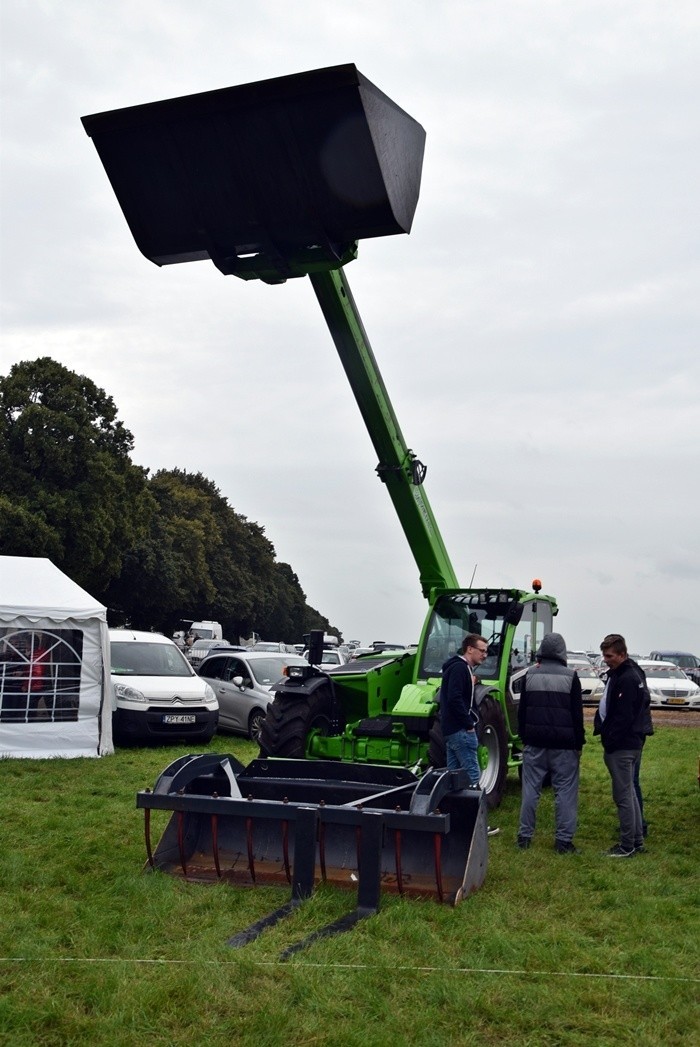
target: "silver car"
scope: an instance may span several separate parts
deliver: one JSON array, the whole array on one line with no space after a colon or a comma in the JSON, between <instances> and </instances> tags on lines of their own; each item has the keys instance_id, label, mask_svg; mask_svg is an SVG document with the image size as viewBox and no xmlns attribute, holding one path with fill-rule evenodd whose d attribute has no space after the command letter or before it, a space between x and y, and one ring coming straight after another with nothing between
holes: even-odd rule
<instances>
[{"instance_id":1,"label":"silver car","mask_svg":"<svg viewBox=\"0 0 700 1047\"><path fill-rule=\"evenodd\" d=\"M268 705L274 697L271 688L284 677L286 667L290 665L309 665L305 658L295 654L273 653L258 651L243 652L223 649L216 649L206 656L198 668L198 673L213 689L219 704L219 728L245 734L254 741L259 741L261 727L266 715Z\"/></svg>"}]
</instances>

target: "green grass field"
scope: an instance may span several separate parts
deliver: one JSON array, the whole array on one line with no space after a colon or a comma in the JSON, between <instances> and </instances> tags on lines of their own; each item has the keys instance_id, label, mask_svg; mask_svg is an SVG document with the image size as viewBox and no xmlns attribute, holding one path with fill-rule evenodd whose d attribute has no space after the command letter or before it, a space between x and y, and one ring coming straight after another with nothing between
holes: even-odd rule
<instances>
[{"instance_id":1,"label":"green grass field","mask_svg":"<svg viewBox=\"0 0 700 1047\"><path fill-rule=\"evenodd\" d=\"M700 1043L700 880L698 876L698 764L700 729L660 727L646 747L642 774L650 829L647 853L628 861L605 860L601 853L614 842L616 821L599 743L590 738L583 757L578 857L554 853L552 795L543 795L536 844L524 853L514 847L520 795L516 779L510 782L505 802L489 819L503 831L490 841L489 871L483 889L456 908L384 895L380 912L347 934L321 940L284 963L280 951L353 908L353 895L323 887L291 917L242 950L229 949L226 940L288 899L286 889L247 889L189 884L160 874L144 875L143 814L135 809L135 792L148 786L184 748L122 750L104 760L0 761L0 1043L11 1045L299 1045L537 1045L688 1045ZM218 736L211 747L247 762L256 751L242 739Z\"/></svg>"}]
</instances>

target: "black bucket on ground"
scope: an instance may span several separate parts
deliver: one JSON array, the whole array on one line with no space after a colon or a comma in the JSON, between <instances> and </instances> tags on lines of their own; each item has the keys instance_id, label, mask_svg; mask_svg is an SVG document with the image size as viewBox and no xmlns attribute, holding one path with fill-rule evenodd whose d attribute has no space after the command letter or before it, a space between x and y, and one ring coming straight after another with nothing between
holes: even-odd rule
<instances>
[{"instance_id":1,"label":"black bucket on ground","mask_svg":"<svg viewBox=\"0 0 700 1047\"><path fill-rule=\"evenodd\" d=\"M163 772L152 791L139 792L136 805L146 811L148 853L151 867L199 882L223 881L239 885L290 884L294 897L307 897L319 881L357 890L360 901L376 908L380 891L435 899L453 905L480 887L485 877L488 857L486 805L481 790L466 790L464 771L430 770L418 780L408 769L304 760L256 760L245 768L231 756L212 755L182 757ZM150 842L150 810L170 810L173 814L154 852Z\"/></svg>"}]
</instances>

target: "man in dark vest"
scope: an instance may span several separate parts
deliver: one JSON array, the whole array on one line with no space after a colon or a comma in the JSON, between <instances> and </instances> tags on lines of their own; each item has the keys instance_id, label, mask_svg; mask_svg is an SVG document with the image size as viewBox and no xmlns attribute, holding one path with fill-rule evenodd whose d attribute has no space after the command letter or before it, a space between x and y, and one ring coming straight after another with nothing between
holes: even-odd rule
<instances>
[{"instance_id":1,"label":"man in dark vest","mask_svg":"<svg viewBox=\"0 0 700 1047\"><path fill-rule=\"evenodd\" d=\"M519 732L524 744L522 770L522 796L517 845L523 850L530 846L535 831L537 807L545 777L550 776L555 799L555 850L560 854L579 853L572 840L577 826L580 753L585 742L581 685L576 671L567 666L566 643L559 633L549 633L544 636L536 656L537 662L525 673L518 710Z\"/></svg>"}]
</instances>

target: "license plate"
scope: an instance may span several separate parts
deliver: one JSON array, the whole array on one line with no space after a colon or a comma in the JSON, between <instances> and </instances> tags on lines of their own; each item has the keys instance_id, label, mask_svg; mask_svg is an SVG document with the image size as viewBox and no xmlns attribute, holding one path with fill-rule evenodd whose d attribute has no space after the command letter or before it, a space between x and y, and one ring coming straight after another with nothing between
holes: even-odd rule
<instances>
[{"instance_id":1,"label":"license plate","mask_svg":"<svg viewBox=\"0 0 700 1047\"><path fill-rule=\"evenodd\" d=\"M191 724L196 723L196 715L172 714L167 714L162 716L162 722L165 724Z\"/></svg>"},{"instance_id":2,"label":"license plate","mask_svg":"<svg viewBox=\"0 0 700 1047\"><path fill-rule=\"evenodd\" d=\"M685 705L687 701L683 698L666 698L666 704L679 705Z\"/></svg>"}]
</instances>

